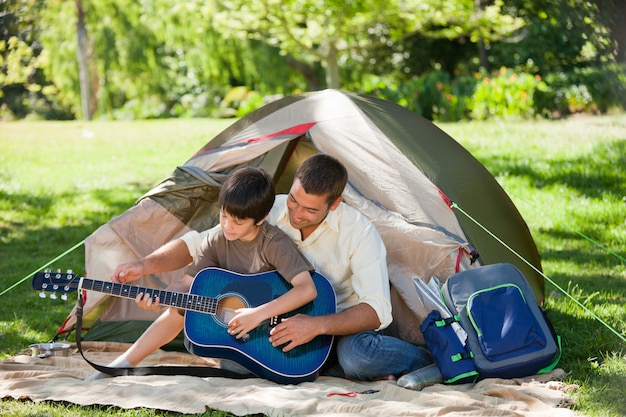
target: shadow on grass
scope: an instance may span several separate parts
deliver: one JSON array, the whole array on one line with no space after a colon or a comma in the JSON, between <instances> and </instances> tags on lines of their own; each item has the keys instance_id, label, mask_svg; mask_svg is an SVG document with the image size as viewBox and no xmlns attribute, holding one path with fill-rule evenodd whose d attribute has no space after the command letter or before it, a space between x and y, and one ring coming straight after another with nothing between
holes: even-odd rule
<instances>
[{"instance_id":1,"label":"shadow on grass","mask_svg":"<svg viewBox=\"0 0 626 417\"><path fill-rule=\"evenodd\" d=\"M558 249L542 248L541 255L543 260L552 261L564 261L578 265L576 266L593 265L597 267L612 268L624 263L617 254L610 252L614 250L597 242L584 240L578 233L571 231L566 231L553 229L549 230L541 229L539 233L535 235L536 242L540 239L557 241L569 243L566 248ZM595 234L583 231L579 231L587 236Z\"/></svg>"},{"instance_id":2,"label":"shadow on grass","mask_svg":"<svg viewBox=\"0 0 626 417\"><path fill-rule=\"evenodd\" d=\"M583 195L593 198L601 198L608 194L620 199L626 195L626 184L623 180L624 176L623 168L626 164L626 141L615 141L596 146L590 154L576 159L548 159L534 158L531 162L525 154L518 154L515 158L501 157L493 157L482 159L483 164L495 175L505 172L510 175L529 178L534 187L540 189L551 185L560 184L576 190ZM548 169L541 169L547 165Z\"/></svg>"}]
</instances>

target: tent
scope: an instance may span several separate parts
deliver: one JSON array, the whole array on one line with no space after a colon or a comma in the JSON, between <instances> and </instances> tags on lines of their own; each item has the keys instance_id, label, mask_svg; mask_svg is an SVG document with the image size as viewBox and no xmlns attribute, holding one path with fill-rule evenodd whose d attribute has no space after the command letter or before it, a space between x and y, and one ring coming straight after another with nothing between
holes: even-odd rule
<instances>
[{"instance_id":1,"label":"tent","mask_svg":"<svg viewBox=\"0 0 626 417\"><path fill-rule=\"evenodd\" d=\"M458 143L428 120L394 103L364 95L335 90L325 90L290 96L277 100L238 120L210 141L168 177L138 200L134 206L97 229L85 242L86 258L85 277L106 281L118 264L140 258L172 239L192 230L204 230L218 223L217 193L225 177L239 167L251 165L263 167L273 175L279 194L288 192L295 170L306 157L319 151L337 157L347 168L350 181L344 193L344 201L362 212L375 224L387 247L394 319L392 334L415 343L424 342L418 326L428 312L417 295L413 277L426 281L435 275L441 282L457 271L497 262L511 262L526 274L539 301L543 300L544 286L539 255L526 224L510 199L487 169ZM138 308L132 300L88 292L85 308L86 322L98 320L86 336L91 340L133 341L155 314ZM164 286L182 274L182 270L141 278L136 284L145 287ZM75 321L74 309L58 333L70 332ZM461 214L450 206L452 201L472 218Z\"/></svg>"}]
</instances>

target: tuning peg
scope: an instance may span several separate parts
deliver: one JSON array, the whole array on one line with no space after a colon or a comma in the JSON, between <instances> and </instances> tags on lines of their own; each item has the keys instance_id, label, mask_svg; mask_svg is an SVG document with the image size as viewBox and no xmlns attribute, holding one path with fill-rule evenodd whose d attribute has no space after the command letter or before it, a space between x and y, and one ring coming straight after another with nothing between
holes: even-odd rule
<instances>
[{"instance_id":1,"label":"tuning peg","mask_svg":"<svg viewBox=\"0 0 626 417\"><path fill-rule=\"evenodd\" d=\"M51 299L57 299L57 297L56 293L51 293L50 296Z\"/></svg>"},{"instance_id":2,"label":"tuning peg","mask_svg":"<svg viewBox=\"0 0 626 417\"><path fill-rule=\"evenodd\" d=\"M66 293L64 293L61 295L61 299L64 301L67 301L68 298Z\"/></svg>"},{"instance_id":3,"label":"tuning peg","mask_svg":"<svg viewBox=\"0 0 626 417\"><path fill-rule=\"evenodd\" d=\"M46 295L44 291L42 291L39 293L39 297L42 298L46 298Z\"/></svg>"}]
</instances>

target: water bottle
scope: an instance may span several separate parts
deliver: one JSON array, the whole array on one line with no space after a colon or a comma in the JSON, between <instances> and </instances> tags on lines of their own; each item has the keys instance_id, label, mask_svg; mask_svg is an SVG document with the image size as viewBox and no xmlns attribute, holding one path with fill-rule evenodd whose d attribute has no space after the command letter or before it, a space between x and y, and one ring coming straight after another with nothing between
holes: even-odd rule
<instances>
[{"instance_id":1,"label":"water bottle","mask_svg":"<svg viewBox=\"0 0 626 417\"><path fill-rule=\"evenodd\" d=\"M426 387L434 385L443 382L443 377L436 363L435 363L406 374L400 377L397 381L398 386L409 389L419 391Z\"/></svg>"}]
</instances>

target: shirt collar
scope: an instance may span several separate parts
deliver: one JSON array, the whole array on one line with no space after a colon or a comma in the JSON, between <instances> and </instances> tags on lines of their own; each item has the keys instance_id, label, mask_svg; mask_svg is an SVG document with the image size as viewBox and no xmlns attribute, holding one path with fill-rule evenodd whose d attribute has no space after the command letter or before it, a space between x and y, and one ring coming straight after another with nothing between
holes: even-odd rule
<instances>
[{"instance_id":1,"label":"shirt collar","mask_svg":"<svg viewBox=\"0 0 626 417\"><path fill-rule=\"evenodd\" d=\"M344 204L342 201L335 210L330 210L325 218L322 223L327 223L329 228L335 232L339 232L339 223L341 216L343 212Z\"/></svg>"}]
</instances>

